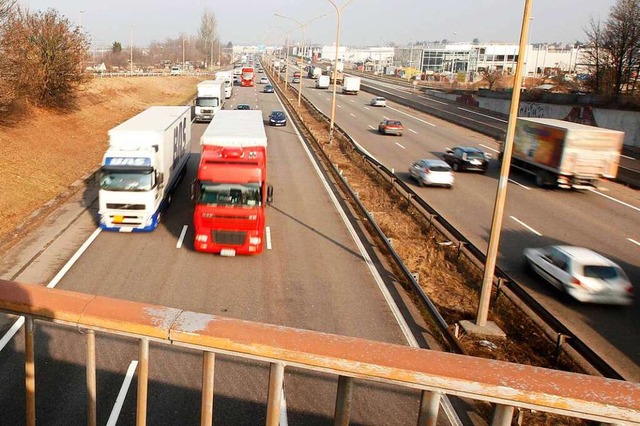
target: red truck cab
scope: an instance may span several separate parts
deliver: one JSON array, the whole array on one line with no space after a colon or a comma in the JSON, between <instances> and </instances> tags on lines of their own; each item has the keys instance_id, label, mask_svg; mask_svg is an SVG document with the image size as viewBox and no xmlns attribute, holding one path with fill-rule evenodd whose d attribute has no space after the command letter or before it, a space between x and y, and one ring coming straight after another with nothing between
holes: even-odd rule
<instances>
[{"instance_id":1,"label":"red truck cab","mask_svg":"<svg viewBox=\"0 0 640 426\"><path fill-rule=\"evenodd\" d=\"M241 86L244 87L253 87L255 83L255 71L253 67L244 67L242 68L241 77Z\"/></svg>"}]
</instances>

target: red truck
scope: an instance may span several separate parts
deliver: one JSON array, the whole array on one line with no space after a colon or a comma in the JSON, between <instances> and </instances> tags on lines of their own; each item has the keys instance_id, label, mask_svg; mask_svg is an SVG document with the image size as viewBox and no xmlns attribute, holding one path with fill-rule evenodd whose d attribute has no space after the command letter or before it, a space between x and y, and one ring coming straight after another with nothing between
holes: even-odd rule
<instances>
[{"instance_id":1,"label":"red truck","mask_svg":"<svg viewBox=\"0 0 640 426\"><path fill-rule=\"evenodd\" d=\"M244 67L242 68L241 77L241 86L244 87L253 87L255 83L255 72L253 67Z\"/></svg>"},{"instance_id":2,"label":"red truck","mask_svg":"<svg viewBox=\"0 0 640 426\"><path fill-rule=\"evenodd\" d=\"M262 252L265 241L265 206L272 201L273 187L266 185L267 141L263 123L262 112L258 110L219 110L201 137L201 157L196 181L192 185L192 199L195 203L194 221L195 233L194 247L197 251L214 253L226 256L234 256L238 254L258 254Z\"/></svg>"}]
</instances>

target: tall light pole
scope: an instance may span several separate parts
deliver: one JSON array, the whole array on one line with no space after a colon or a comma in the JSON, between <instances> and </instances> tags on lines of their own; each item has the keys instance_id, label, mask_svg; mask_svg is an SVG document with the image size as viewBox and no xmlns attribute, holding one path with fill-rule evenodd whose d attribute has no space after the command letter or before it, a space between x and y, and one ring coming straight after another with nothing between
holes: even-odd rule
<instances>
[{"instance_id":1,"label":"tall light pole","mask_svg":"<svg viewBox=\"0 0 640 426\"><path fill-rule=\"evenodd\" d=\"M304 55L305 47L304 43L305 37L305 27L315 20L327 15L325 14L320 15L308 21L304 24L295 19L281 14L275 13L275 16L291 20L292 21L299 25L302 32L302 37L301 44L302 46L299 65L301 76L299 80L298 97L298 108L301 104L302 82L302 66L304 63Z\"/></svg>"},{"instance_id":2,"label":"tall light pole","mask_svg":"<svg viewBox=\"0 0 640 426\"><path fill-rule=\"evenodd\" d=\"M182 43L182 72L184 73L186 70L186 66L185 47L185 42L186 40L183 36Z\"/></svg>"},{"instance_id":3,"label":"tall light pole","mask_svg":"<svg viewBox=\"0 0 640 426\"><path fill-rule=\"evenodd\" d=\"M130 51L130 74L133 75L133 35L135 24L132 24L131 31Z\"/></svg>"},{"instance_id":4,"label":"tall light pole","mask_svg":"<svg viewBox=\"0 0 640 426\"><path fill-rule=\"evenodd\" d=\"M495 200L491 229L483 280L476 322L477 327L486 327L497 256L502 225L510 165L520 96L521 75L523 71L524 55L519 54L517 63L510 109L508 127L504 146L500 177ZM519 48L519 52L524 51L528 37L530 20L531 0L525 0Z\"/></svg>"},{"instance_id":5,"label":"tall light pole","mask_svg":"<svg viewBox=\"0 0 640 426\"><path fill-rule=\"evenodd\" d=\"M336 36L335 47L335 54L333 71L334 75L332 93L332 103L329 134L331 140L333 136L333 134L335 119L336 100L337 82L337 75L338 55L339 43L341 24L341 17L342 11L354 0L347 0L342 7L339 7L337 3L333 0L328 0L336 10L337 18Z\"/></svg>"}]
</instances>

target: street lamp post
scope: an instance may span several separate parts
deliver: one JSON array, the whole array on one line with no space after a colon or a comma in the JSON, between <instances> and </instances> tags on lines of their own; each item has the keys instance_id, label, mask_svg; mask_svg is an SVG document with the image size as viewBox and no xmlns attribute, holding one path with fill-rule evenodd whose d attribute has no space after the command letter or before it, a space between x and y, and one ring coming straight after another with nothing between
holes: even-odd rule
<instances>
[{"instance_id":1,"label":"street lamp post","mask_svg":"<svg viewBox=\"0 0 640 426\"><path fill-rule=\"evenodd\" d=\"M132 24L131 32L130 51L130 74L133 75L133 35L135 24Z\"/></svg>"},{"instance_id":2,"label":"street lamp post","mask_svg":"<svg viewBox=\"0 0 640 426\"><path fill-rule=\"evenodd\" d=\"M302 83L302 69L304 62L304 53L305 47L304 43L305 37L305 27L313 21L322 17L326 16L326 14L320 15L308 21L304 24L295 19L281 14L276 13L273 15L283 18L288 19L294 22L299 25L302 32L301 48L301 52L299 65L301 76L299 80L298 97L298 106L299 108L301 103ZM286 88L286 82L285 85Z\"/></svg>"},{"instance_id":3,"label":"street lamp post","mask_svg":"<svg viewBox=\"0 0 640 426\"><path fill-rule=\"evenodd\" d=\"M338 55L339 43L341 24L341 17L342 11L354 0L349 0L340 8L334 0L328 0L336 10L337 18L337 24L336 33L335 50L334 67L332 71L334 74L332 93L332 103L330 123L329 134L331 140L333 136L334 125L335 121L336 99L337 83L337 73Z\"/></svg>"}]
</instances>

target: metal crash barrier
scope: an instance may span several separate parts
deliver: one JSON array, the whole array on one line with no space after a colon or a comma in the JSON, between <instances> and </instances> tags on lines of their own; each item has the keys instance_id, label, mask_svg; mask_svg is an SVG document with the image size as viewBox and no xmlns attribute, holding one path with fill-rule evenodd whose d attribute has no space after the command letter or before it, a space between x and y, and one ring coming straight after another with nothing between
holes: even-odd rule
<instances>
[{"instance_id":1,"label":"metal crash barrier","mask_svg":"<svg viewBox=\"0 0 640 426\"><path fill-rule=\"evenodd\" d=\"M201 425L211 425L213 416L215 353L270 363L266 425L278 425L284 370L289 367L335 375L338 379L334 424L348 424L352 402L352 393L354 378L422 390L422 400L419 406L419 424L435 424L438 414L438 402L442 395L451 395L495 404L491 425L510 425L515 407L615 424L640 424L640 384L428 350L234 319L154 305L0 280L0 311L25 316L26 420L29 425L35 425L35 393L36 385L34 349L34 321L46 321L86 331L87 341L87 375L88 425L96 425L95 332L118 335L139 340L137 411L137 424L146 425L147 389L149 361L149 345L151 341L202 351L203 355Z\"/></svg>"}]
</instances>

